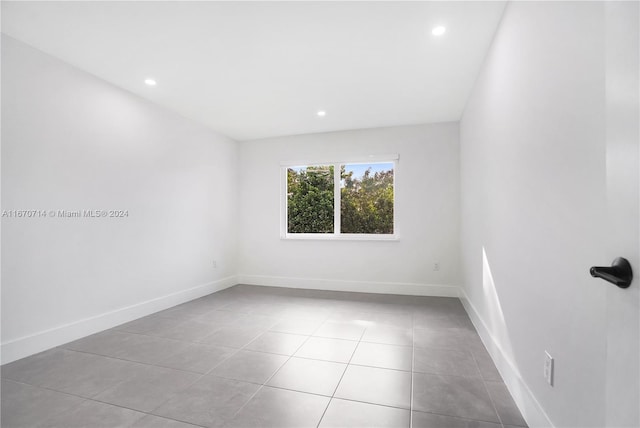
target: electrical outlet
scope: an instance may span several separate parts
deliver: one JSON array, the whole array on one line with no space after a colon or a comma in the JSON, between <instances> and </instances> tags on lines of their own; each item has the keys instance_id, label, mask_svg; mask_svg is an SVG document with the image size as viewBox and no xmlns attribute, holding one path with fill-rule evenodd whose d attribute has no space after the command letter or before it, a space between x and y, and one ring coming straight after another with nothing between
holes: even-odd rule
<instances>
[{"instance_id":1,"label":"electrical outlet","mask_svg":"<svg viewBox=\"0 0 640 428\"><path fill-rule=\"evenodd\" d=\"M439 262L434 262L433 267L433 271L438 271L440 270L440 266Z\"/></svg>"},{"instance_id":2,"label":"electrical outlet","mask_svg":"<svg viewBox=\"0 0 640 428\"><path fill-rule=\"evenodd\" d=\"M546 350L545 352L545 358L544 363L543 374L545 379L549 385L553 386L554 368L554 360Z\"/></svg>"},{"instance_id":3,"label":"electrical outlet","mask_svg":"<svg viewBox=\"0 0 640 428\"><path fill-rule=\"evenodd\" d=\"M213 268L217 268L217 260L213 260L212 264Z\"/></svg>"}]
</instances>

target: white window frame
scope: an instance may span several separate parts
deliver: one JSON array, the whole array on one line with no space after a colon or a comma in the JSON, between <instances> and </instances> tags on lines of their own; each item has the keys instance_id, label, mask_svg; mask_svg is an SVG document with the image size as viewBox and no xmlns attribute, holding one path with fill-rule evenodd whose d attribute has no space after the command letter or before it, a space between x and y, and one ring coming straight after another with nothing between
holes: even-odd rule
<instances>
[{"instance_id":1,"label":"white window frame","mask_svg":"<svg viewBox=\"0 0 640 428\"><path fill-rule=\"evenodd\" d=\"M371 155L354 158L344 159L339 161L318 159L303 161L289 161L280 163L281 192L280 217L280 238L287 240L332 240L393 241L399 240L397 217L397 184L399 155L393 154L391 155ZM373 163L392 163L394 170L393 230L394 234L349 234L340 232L341 221L341 180L340 165L367 164ZM310 166L332 165L334 169L334 233L288 233L288 224L287 169L291 167Z\"/></svg>"}]
</instances>

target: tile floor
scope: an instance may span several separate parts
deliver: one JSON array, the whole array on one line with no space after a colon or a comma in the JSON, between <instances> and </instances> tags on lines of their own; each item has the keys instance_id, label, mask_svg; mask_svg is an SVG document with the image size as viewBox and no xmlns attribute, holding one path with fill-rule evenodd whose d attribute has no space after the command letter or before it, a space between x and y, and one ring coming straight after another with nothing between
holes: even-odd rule
<instances>
[{"instance_id":1,"label":"tile floor","mask_svg":"<svg viewBox=\"0 0 640 428\"><path fill-rule=\"evenodd\" d=\"M2 428L42 427L79 428L148 427L152 428L239 427L433 427L498 428L526 425L458 299L309 291L246 286L240 285L163 311L1 367Z\"/></svg>"}]
</instances>

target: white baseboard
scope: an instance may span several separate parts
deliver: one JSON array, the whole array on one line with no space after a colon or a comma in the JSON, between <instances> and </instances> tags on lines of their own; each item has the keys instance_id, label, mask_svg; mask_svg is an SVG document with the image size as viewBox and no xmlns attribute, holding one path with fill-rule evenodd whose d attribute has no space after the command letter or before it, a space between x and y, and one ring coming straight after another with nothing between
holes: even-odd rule
<instances>
[{"instance_id":1,"label":"white baseboard","mask_svg":"<svg viewBox=\"0 0 640 428\"><path fill-rule=\"evenodd\" d=\"M121 324L218 291L232 286L238 283L236 275L156 298L63 325L51 328L34 334L9 341L1 344L1 363L5 364L63 344L116 326Z\"/></svg>"},{"instance_id":2,"label":"white baseboard","mask_svg":"<svg viewBox=\"0 0 640 428\"><path fill-rule=\"evenodd\" d=\"M384 294L447 297L459 297L459 287L450 285L441 285L406 283L379 282L325 279L281 277L239 274L237 283L260 286L267 286L304 289L338 291Z\"/></svg>"},{"instance_id":3,"label":"white baseboard","mask_svg":"<svg viewBox=\"0 0 640 428\"><path fill-rule=\"evenodd\" d=\"M459 297L464 307L476 329L482 341L494 362L508 389L529 427L533 428L542 427L555 427L548 416L520 374L515 363L511 360L494 337L484 321L474 306L469 299L464 289L460 287L460 293Z\"/></svg>"}]
</instances>

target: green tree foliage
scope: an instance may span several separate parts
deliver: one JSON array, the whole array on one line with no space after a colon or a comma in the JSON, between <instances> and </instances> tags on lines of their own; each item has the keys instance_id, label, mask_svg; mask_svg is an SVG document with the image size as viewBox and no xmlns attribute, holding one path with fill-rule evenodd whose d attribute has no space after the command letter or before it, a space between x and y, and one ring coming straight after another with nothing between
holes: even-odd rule
<instances>
[{"instance_id":1,"label":"green tree foliage","mask_svg":"<svg viewBox=\"0 0 640 428\"><path fill-rule=\"evenodd\" d=\"M342 233L368 234L393 234L394 201L393 184L394 174L393 169L371 173L371 167L365 171L362 177L354 177L352 171L346 172L345 167L341 165L341 222L340 227ZM324 166L310 166L302 168L287 168L287 204L288 233L334 233L334 166Z\"/></svg>"},{"instance_id":2,"label":"green tree foliage","mask_svg":"<svg viewBox=\"0 0 640 428\"><path fill-rule=\"evenodd\" d=\"M393 170L381 171L371 174L371 168L367 169L361 179L353 178L353 172L345 172L345 166L341 166L341 177L344 184L341 190L341 233L393 234L394 192L393 181L394 177Z\"/></svg>"},{"instance_id":3,"label":"green tree foliage","mask_svg":"<svg viewBox=\"0 0 640 428\"><path fill-rule=\"evenodd\" d=\"M287 212L288 218L288 233L334 233L334 166L309 166L298 170L291 168L287 169L288 208Z\"/></svg>"}]
</instances>

